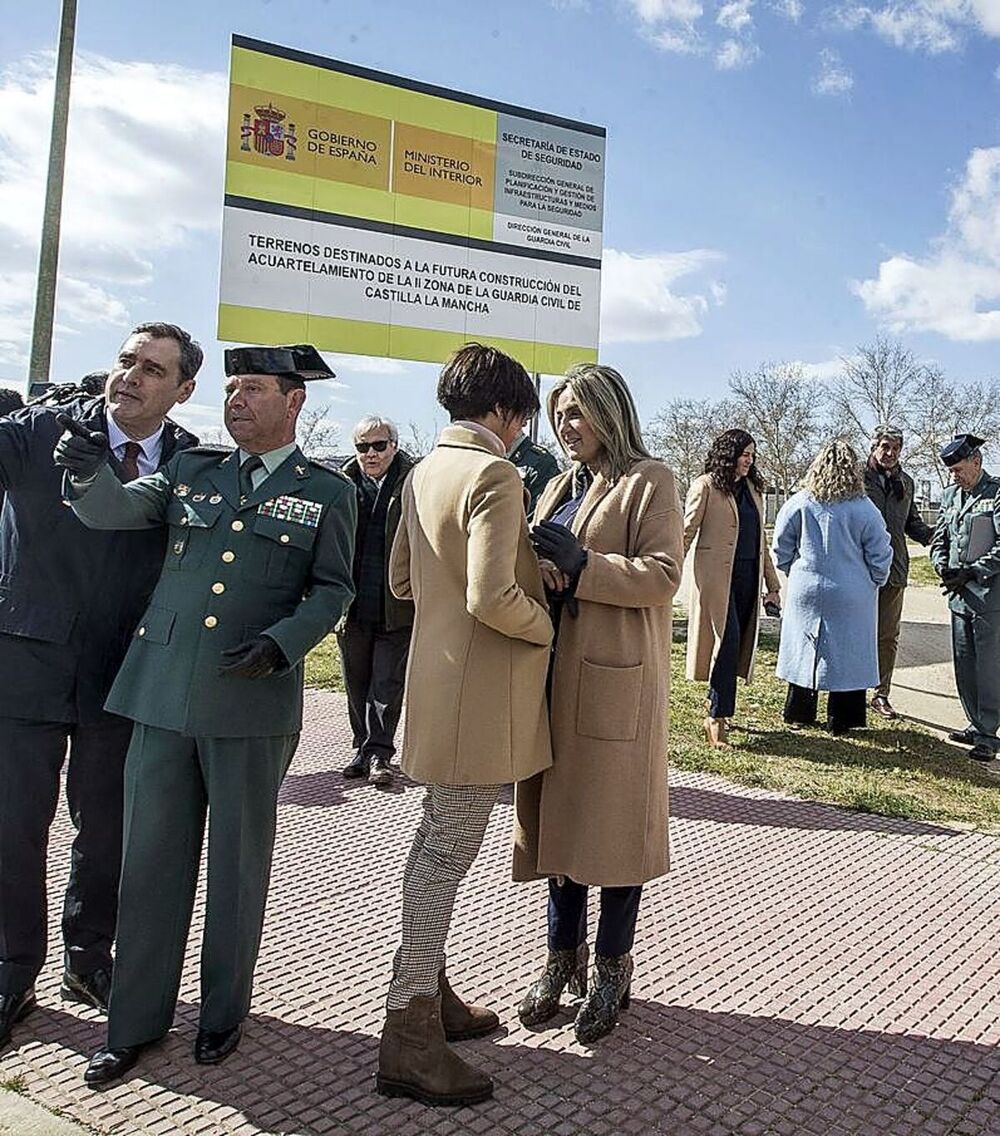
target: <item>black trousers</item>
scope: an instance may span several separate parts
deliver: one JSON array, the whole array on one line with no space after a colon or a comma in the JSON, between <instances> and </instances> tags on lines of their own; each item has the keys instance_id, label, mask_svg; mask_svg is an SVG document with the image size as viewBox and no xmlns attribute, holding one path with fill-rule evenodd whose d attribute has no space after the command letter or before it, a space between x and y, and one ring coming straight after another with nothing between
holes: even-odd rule
<instances>
[{"instance_id":1,"label":"black trousers","mask_svg":"<svg viewBox=\"0 0 1000 1136\"><path fill-rule=\"evenodd\" d=\"M348 708L354 748L367 757L384 756L391 759L395 752L394 738L402 707L406 667L411 635L410 627L385 632L373 626L348 622L343 631L337 636L348 699Z\"/></svg>"},{"instance_id":2,"label":"black trousers","mask_svg":"<svg viewBox=\"0 0 1000 1136\"><path fill-rule=\"evenodd\" d=\"M642 886L601 887L599 922L595 947L597 954L614 957L629 952L633 945ZM588 887L566 878L562 884L550 878L548 908L548 945L550 950L573 950L587 940L587 909Z\"/></svg>"},{"instance_id":3,"label":"black trousers","mask_svg":"<svg viewBox=\"0 0 1000 1136\"><path fill-rule=\"evenodd\" d=\"M827 714L827 725L832 732L839 733L852 728L863 728L866 724L866 690L856 691L832 691L828 693ZM785 722L810 726L816 723L818 706L818 692L811 689L789 684L783 715Z\"/></svg>"},{"instance_id":4,"label":"black trousers","mask_svg":"<svg viewBox=\"0 0 1000 1136\"><path fill-rule=\"evenodd\" d=\"M721 643L710 675L709 692L709 714L714 718L731 717L736 713L737 673L741 642L754 620L759 599L759 562L755 559L736 559L733 564L727 619Z\"/></svg>"},{"instance_id":5,"label":"black trousers","mask_svg":"<svg viewBox=\"0 0 1000 1136\"><path fill-rule=\"evenodd\" d=\"M111 965L111 946L115 935L122 842L123 769L133 725L132 721L107 714L99 724L83 725L0 718L0 993L21 993L33 984L43 965L47 950L46 862L48 834L58 804L61 770L69 748L66 793L76 836L72 846L70 876L64 902L62 924L68 968L81 976Z\"/></svg>"}]
</instances>

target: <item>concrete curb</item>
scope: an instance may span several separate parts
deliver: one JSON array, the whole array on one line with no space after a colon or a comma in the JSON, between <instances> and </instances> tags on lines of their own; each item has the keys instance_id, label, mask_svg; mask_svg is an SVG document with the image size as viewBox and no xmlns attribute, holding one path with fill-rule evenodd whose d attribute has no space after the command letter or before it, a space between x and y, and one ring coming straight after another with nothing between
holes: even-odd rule
<instances>
[{"instance_id":1,"label":"concrete curb","mask_svg":"<svg viewBox=\"0 0 1000 1136\"><path fill-rule=\"evenodd\" d=\"M91 1136L93 1131L65 1118L57 1116L18 1093L8 1090L0 1091L0 1136Z\"/></svg>"}]
</instances>

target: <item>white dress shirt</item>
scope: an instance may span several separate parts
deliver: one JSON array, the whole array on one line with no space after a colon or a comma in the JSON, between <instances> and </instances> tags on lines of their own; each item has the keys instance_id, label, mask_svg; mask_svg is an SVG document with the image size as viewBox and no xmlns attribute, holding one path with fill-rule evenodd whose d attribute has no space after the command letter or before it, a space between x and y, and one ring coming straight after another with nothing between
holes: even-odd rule
<instances>
[{"instance_id":1,"label":"white dress shirt","mask_svg":"<svg viewBox=\"0 0 1000 1136\"><path fill-rule=\"evenodd\" d=\"M116 459L120 462L124 459L126 442L136 441L140 448L137 462L139 475L144 476L154 473L159 468L162 449L163 424L151 435L142 440L128 438L117 425L110 411L106 411L106 415L109 445Z\"/></svg>"}]
</instances>

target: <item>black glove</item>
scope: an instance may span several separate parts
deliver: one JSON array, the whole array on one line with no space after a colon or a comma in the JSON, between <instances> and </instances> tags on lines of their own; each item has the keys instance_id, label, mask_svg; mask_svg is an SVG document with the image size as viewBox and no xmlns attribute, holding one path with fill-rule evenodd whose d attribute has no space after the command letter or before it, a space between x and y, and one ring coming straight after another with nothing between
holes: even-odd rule
<instances>
[{"instance_id":1,"label":"black glove","mask_svg":"<svg viewBox=\"0 0 1000 1136\"><path fill-rule=\"evenodd\" d=\"M261 635L239 645L225 650L220 655L226 661L218 670L219 676L232 676L253 679L266 677L278 670L287 668L288 662L278 644L268 636Z\"/></svg>"},{"instance_id":2,"label":"black glove","mask_svg":"<svg viewBox=\"0 0 1000 1136\"><path fill-rule=\"evenodd\" d=\"M970 567L963 568L945 568L942 572L942 590L944 594L958 595L966 585L976 579L975 571Z\"/></svg>"},{"instance_id":3,"label":"black glove","mask_svg":"<svg viewBox=\"0 0 1000 1136\"><path fill-rule=\"evenodd\" d=\"M580 543L576 536L565 526L548 521L541 521L530 529L530 539L537 553L553 562L571 581L575 581L587 562L587 551Z\"/></svg>"},{"instance_id":4,"label":"black glove","mask_svg":"<svg viewBox=\"0 0 1000 1136\"><path fill-rule=\"evenodd\" d=\"M108 439L103 433L91 431L63 412L56 416L56 421L65 431L56 444L53 455L55 463L64 468L77 480L86 480L95 475L107 459L109 447Z\"/></svg>"}]
</instances>

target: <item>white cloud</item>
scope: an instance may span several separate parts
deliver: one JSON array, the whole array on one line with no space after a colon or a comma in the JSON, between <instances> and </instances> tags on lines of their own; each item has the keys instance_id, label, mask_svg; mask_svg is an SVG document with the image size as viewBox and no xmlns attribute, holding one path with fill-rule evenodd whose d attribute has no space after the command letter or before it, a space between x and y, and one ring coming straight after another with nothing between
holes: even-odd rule
<instances>
[{"instance_id":1,"label":"white cloud","mask_svg":"<svg viewBox=\"0 0 1000 1136\"><path fill-rule=\"evenodd\" d=\"M167 250L181 249L189 234L216 230L220 223L227 90L225 76L169 65L116 61L83 53L75 60L62 215L57 334L65 335L96 322L128 324L130 299L151 279L153 257ZM0 362L22 362L26 357L47 164L53 87L51 55L32 55L0 71L0 261L5 267L0 305Z\"/></svg>"},{"instance_id":2,"label":"white cloud","mask_svg":"<svg viewBox=\"0 0 1000 1136\"><path fill-rule=\"evenodd\" d=\"M933 242L931 251L921 259L902 252L880 263L877 276L851 285L872 315L897 334L907 331L934 331L958 342L986 342L1000 339L1000 147L975 149L969 158L962 178L954 187L946 232Z\"/></svg>"},{"instance_id":3,"label":"white cloud","mask_svg":"<svg viewBox=\"0 0 1000 1136\"><path fill-rule=\"evenodd\" d=\"M826 382L840 374L844 366L845 358L839 355L830 359L814 362L797 361L792 365L799 368L803 378L818 382Z\"/></svg>"},{"instance_id":4,"label":"white cloud","mask_svg":"<svg viewBox=\"0 0 1000 1136\"><path fill-rule=\"evenodd\" d=\"M709 281L702 287L706 290L682 294L675 290L676 283L685 278L704 274L725 258L715 250L697 249L685 252L637 255L606 248L603 258L601 311L601 337L603 342L653 342L695 337L701 334L703 320L712 305L720 305L725 300L725 285L717 281Z\"/></svg>"},{"instance_id":5,"label":"white cloud","mask_svg":"<svg viewBox=\"0 0 1000 1136\"><path fill-rule=\"evenodd\" d=\"M854 84L853 75L848 71L837 53L831 49L825 48L819 52L819 69L812 82L812 90L816 95L839 96L848 96Z\"/></svg>"},{"instance_id":6,"label":"white cloud","mask_svg":"<svg viewBox=\"0 0 1000 1136\"><path fill-rule=\"evenodd\" d=\"M718 26L732 33L741 33L752 27L753 21L752 12L753 0L727 0L720 8L716 20Z\"/></svg>"},{"instance_id":7,"label":"white cloud","mask_svg":"<svg viewBox=\"0 0 1000 1136\"><path fill-rule=\"evenodd\" d=\"M700 0L626 0L628 6L638 18L641 34L660 50L671 53L695 53L702 50L702 38L695 26L703 16L704 8Z\"/></svg>"},{"instance_id":8,"label":"white cloud","mask_svg":"<svg viewBox=\"0 0 1000 1136\"><path fill-rule=\"evenodd\" d=\"M801 19L804 13L804 5L802 0L772 0L770 6L772 10L794 23L798 23Z\"/></svg>"},{"instance_id":9,"label":"white cloud","mask_svg":"<svg viewBox=\"0 0 1000 1136\"><path fill-rule=\"evenodd\" d=\"M1000 36L1000 4L995 0L893 0L881 7L873 7L849 0L833 13L841 27L853 31L868 24L882 39L900 48L936 54L960 49L970 35L980 34L992 38Z\"/></svg>"},{"instance_id":10,"label":"white cloud","mask_svg":"<svg viewBox=\"0 0 1000 1136\"><path fill-rule=\"evenodd\" d=\"M715 56L715 65L720 70L734 70L746 68L755 62L761 55L760 49L754 42L747 40L727 39L718 49Z\"/></svg>"}]
</instances>

